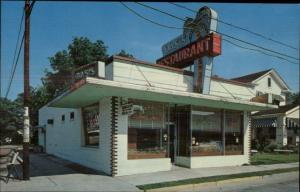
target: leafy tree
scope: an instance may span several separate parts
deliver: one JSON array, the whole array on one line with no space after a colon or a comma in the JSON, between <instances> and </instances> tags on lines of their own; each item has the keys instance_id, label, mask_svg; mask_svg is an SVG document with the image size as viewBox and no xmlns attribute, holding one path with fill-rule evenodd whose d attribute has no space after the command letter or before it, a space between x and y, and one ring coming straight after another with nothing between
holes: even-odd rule
<instances>
[{"instance_id":1,"label":"leafy tree","mask_svg":"<svg viewBox=\"0 0 300 192\"><path fill-rule=\"evenodd\" d=\"M297 93L289 93L286 95L286 99L288 104L294 104L298 103L299 105L300 101L300 97L299 92L295 92Z\"/></svg>"},{"instance_id":2,"label":"leafy tree","mask_svg":"<svg viewBox=\"0 0 300 192\"><path fill-rule=\"evenodd\" d=\"M52 99L50 95L44 86L39 86L41 87L33 88L35 87L30 87L30 94L29 109L30 123L33 127L34 126L38 125L38 110ZM19 93L15 101L18 103L23 103L23 98L24 94L23 93Z\"/></svg>"},{"instance_id":3,"label":"leafy tree","mask_svg":"<svg viewBox=\"0 0 300 192\"><path fill-rule=\"evenodd\" d=\"M108 57L107 50L107 46L105 46L103 41L99 40L95 42L91 42L88 38L84 37L75 37L72 42L68 47L68 50L58 51L53 57L49 57L50 64L52 71L45 70L45 78L42 78L43 85L45 86L47 91L50 95L51 99L55 97L71 83L72 77L72 70L80 66L88 64L98 60L106 60Z\"/></svg>"},{"instance_id":4,"label":"leafy tree","mask_svg":"<svg viewBox=\"0 0 300 192\"><path fill-rule=\"evenodd\" d=\"M133 55L128 53L124 50L123 49L116 55L120 56L134 59L134 56Z\"/></svg>"},{"instance_id":5,"label":"leafy tree","mask_svg":"<svg viewBox=\"0 0 300 192\"><path fill-rule=\"evenodd\" d=\"M30 87L30 99L29 106L30 124L34 126L38 125L38 110L43 106L49 102L54 98L62 91L66 89L70 84L72 80L72 70L76 68L99 60L104 61L108 58L107 47L102 40L98 40L92 43L88 38L84 37L75 37L65 50L57 51L53 56L48 58L50 63L51 69L49 70L45 69L45 75L42 79L42 86L36 87ZM19 123L23 126L23 121L18 122L22 117L15 115L16 111L23 110L22 103L23 105L23 93L20 93L15 101L11 101L2 99L1 102L1 115L0 124L1 128L11 125L15 126ZM118 55L125 57L134 58L131 54L127 53L122 49Z\"/></svg>"},{"instance_id":6,"label":"leafy tree","mask_svg":"<svg viewBox=\"0 0 300 192\"><path fill-rule=\"evenodd\" d=\"M1 97L0 100L0 140L1 140L6 137L8 137L12 138L14 143L21 143L20 136L19 137L17 131L22 128L23 122L23 118L22 120L23 113L22 104L16 101L12 101Z\"/></svg>"}]
</instances>

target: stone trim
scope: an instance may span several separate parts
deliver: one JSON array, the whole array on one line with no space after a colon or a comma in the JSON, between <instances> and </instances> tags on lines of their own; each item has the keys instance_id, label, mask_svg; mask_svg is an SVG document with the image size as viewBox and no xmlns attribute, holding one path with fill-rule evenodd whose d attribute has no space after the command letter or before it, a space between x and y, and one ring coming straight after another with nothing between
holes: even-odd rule
<instances>
[{"instance_id":1,"label":"stone trim","mask_svg":"<svg viewBox=\"0 0 300 192\"><path fill-rule=\"evenodd\" d=\"M118 127L117 123L118 119L118 97L111 97L111 176L113 176L117 175L117 141Z\"/></svg>"}]
</instances>

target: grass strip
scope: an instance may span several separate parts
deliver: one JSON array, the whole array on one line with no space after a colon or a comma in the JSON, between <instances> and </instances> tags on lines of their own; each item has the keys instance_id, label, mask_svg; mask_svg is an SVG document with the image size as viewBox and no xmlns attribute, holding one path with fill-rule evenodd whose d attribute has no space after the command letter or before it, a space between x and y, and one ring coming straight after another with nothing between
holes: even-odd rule
<instances>
[{"instance_id":1,"label":"grass strip","mask_svg":"<svg viewBox=\"0 0 300 192\"><path fill-rule=\"evenodd\" d=\"M299 162L299 154L285 154L267 153L258 153L251 156L251 164L254 165L274 164L281 163L286 163Z\"/></svg>"},{"instance_id":2,"label":"grass strip","mask_svg":"<svg viewBox=\"0 0 300 192\"><path fill-rule=\"evenodd\" d=\"M198 178L187 179L174 181L165 182L149 184L142 185L138 185L137 187L142 190L156 189L159 188L170 187L182 185L195 184L210 182L214 182L224 180L239 178L243 178L247 177L258 176L270 175L275 174L288 172L299 171L299 167L294 167L292 168L277 169L271 170L261 171L255 172L241 173L229 175L222 175L206 177Z\"/></svg>"}]
</instances>

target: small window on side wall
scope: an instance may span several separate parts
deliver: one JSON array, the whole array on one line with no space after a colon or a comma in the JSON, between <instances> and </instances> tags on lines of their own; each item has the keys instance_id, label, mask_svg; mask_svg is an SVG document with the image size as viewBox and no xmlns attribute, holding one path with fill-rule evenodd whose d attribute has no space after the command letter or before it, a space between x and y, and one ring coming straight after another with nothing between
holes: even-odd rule
<instances>
[{"instance_id":1,"label":"small window on side wall","mask_svg":"<svg viewBox=\"0 0 300 192\"><path fill-rule=\"evenodd\" d=\"M75 117L74 113L75 112L70 112L70 120L74 120L74 115Z\"/></svg>"},{"instance_id":2,"label":"small window on side wall","mask_svg":"<svg viewBox=\"0 0 300 192\"><path fill-rule=\"evenodd\" d=\"M47 124L53 125L54 123L54 119L48 119L47 122Z\"/></svg>"},{"instance_id":3,"label":"small window on side wall","mask_svg":"<svg viewBox=\"0 0 300 192\"><path fill-rule=\"evenodd\" d=\"M65 120L65 115L62 115L61 117L61 121L64 122Z\"/></svg>"},{"instance_id":4,"label":"small window on side wall","mask_svg":"<svg viewBox=\"0 0 300 192\"><path fill-rule=\"evenodd\" d=\"M100 125L99 122L100 122L99 109L99 105L97 102L96 104L90 105L82 108L83 129L84 130L85 144L87 146L99 146Z\"/></svg>"},{"instance_id":5,"label":"small window on side wall","mask_svg":"<svg viewBox=\"0 0 300 192\"><path fill-rule=\"evenodd\" d=\"M268 78L268 87L271 87L271 78Z\"/></svg>"}]
</instances>

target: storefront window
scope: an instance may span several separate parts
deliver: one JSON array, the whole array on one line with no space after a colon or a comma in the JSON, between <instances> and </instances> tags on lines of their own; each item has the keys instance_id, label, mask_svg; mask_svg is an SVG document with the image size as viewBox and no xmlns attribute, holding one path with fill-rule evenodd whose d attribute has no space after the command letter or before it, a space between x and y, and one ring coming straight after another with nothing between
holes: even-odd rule
<instances>
[{"instance_id":1,"label":"storefront window","mask_svg":"<svg viewBox=\"0 0 300 192\"><path fill-rule=\"evenodd\" d=\"M85 141L85 145L90 146L98 146L99 144L99 105L98 103L90 106L84 107L82 109L83 122Z\"/></svg>"},{"instance_id":2,"label":"storefront window","mask_svg":"<svg viewBox=\"0 0 300 192\"><path fill-rule=\"evenodd\" d=\"M239 155L243 154L243 113L238 111L227 111L226 109L225 118L225 155Z\"/></svg>"},{"instance_id":3,"label":"storefront window","mask_svg":"<svg viewBox=\"0 0 300 192\"><path fill-rule=\"evenodd\" d=\"M162 103L138 100L129 99L128 102L132 104L132 112L128 116L128 159L134 159L157 158L162 158L167 157L167 152L168 134L167 130L165 126L167 105Z\"/></svg>"},{"instance_id":4,"label":"storefront window","mask_svg":"<svg viewBox=\"0 0 300 192\"><path fill-rule=\"evenodd\" d=\"M221 155L223 154L222 131L221 110L204 108L197 107L193 107L192 112L192 156L206 156Z\"/></svg>"}]
</instances>

